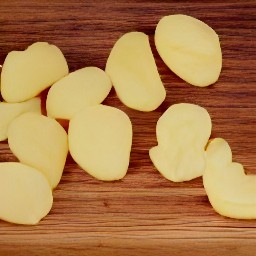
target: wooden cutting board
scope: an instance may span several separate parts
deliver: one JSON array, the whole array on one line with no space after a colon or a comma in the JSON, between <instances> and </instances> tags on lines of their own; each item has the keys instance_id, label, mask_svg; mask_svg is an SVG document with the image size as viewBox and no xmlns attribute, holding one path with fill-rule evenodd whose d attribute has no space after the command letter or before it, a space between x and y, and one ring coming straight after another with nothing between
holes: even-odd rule
<instances>
[{"instance_id":1,"label":"wooden cutting board","mask_svg":"<svg viewBox=\"0 0 256 256\"><path fill-rule=\"evenodd\" d=\"M103 182L95 180L78 167L69 155L62 180L58 187L54 192L54 205L49 215L36 226L19 226L0 221L0 255L118 255L122 256L147 255L165 256L170 255L256 255L256 220L247 221L225 218L215 213L209 203L203 187L201 178L185 183L173 183L163 178L153 166L148 155L149 148L156 145L155 128L156 122L160 116L171 104L183 102L195 103L207 108L212 118L213 124L212 137L223 137L229 142L233 151L234 160L242 163L248 173L256 173L256 1L250 1L179 1L103 1L0 1L0 63L3 63L7 53L12 50L22 50L35 41L47 41L60 47L67 59L71 71L87 66L97 66L103 69L112 46L123 33L131 31L143 31L149 35L159 71L167 91L167 99L156 111L144 113L126 108L118 99L113 89L104 103L124 110L130 117L133 123L134 135L130 165L127 176L123 180L115 182ZM207 23L219 34L223 53L223 67L221 75L217 83L207 88L196 88L186 83L176 76L164 65L155 49L153 38L156 25L162 16L179 13L190 15L200 19ZM3 141L0 145L0 162L16 160L9 150L7 143Z\"/></svg>"}]
</instances>

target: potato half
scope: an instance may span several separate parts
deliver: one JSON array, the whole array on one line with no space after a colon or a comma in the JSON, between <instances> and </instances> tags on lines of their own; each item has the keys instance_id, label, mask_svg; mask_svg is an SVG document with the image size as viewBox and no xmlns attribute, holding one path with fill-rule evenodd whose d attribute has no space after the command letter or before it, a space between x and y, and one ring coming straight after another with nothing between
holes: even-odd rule
<instances>
[{"instance_id":1,"label":"potato half","mask_svg":"<svg viewBox=\"0 0 256 256\"><path fill-rule=\"evenodd\" d=\"M157 25L155 32L155 42L157 50L159 54L165 63L174 73L187 82L193 85L201 87L207 86L214 83L218 80L221 71L222 63L222 56L219 38L215 31L205 23L197 19L190 16L178 14L176 15L170 15L162 18Z\"/></svg>"},{"instance_id":2,"label":"potato half","mask_svg":"<svg viewBox=\"0 0 256 256\"><path fill-rule=\"evenodd\" d=\"M88 106L100 104L106 98L110 91L112 86L110 79L106 73L102 70L96 67L86 67L71 73L54 84L50 89L47 96L46 109L47 107L47 115L54 118L65 119L70 119L79 111Z\"/></svg>"},{"instance_id":3,"label":"potato half","mask_svg":"<svg viewBox=\"0 0 256 256\"><path fill-rule=\"evenodd\" d=\"M25 51L13 51L8 54L3 64L1 76L1 92L3 99L7 102L23 102L36 96L45 89L64 76L68 74L68 66L65 58L59 48L54 45L51 45L45 42L37 42L28 47Z\"/></svg>"},{"instance_id":4,"label":"potato half","mask_svg":"<svg viewBox=\"0 0 256 256\"><path fill-rule=\"evenodd\" d=\"M17 224L36 224L49 213L53 203L52 190L47 180L43 174L37 170L33 168L17 162L7 162L5 163L0 163L0 219Z\"/></svg>"},{"instance_id":5,"label":"potato half","mask_svg":"<svg viewBox=\"0 0 256 256\"><path fill-rule=\"evenodd\" d=\"M70 152L73 158L84 170L97 179L107 181L118 180L124 177L127 171L129 164L130 155L132 140L132 125L128 116L122 111L113 107L102 105L98 105L89 107L88 107L75 115L70 122L68 134Z\"/></svg>"},{"instance_id":6,"label":"potato half","mask_svg":"<svg viewBox=\"0 0 256 256\"><path fill-rule=\"evenodd\" d=\"M28 112L33 112L41 114L41 99L39 98L34 98L27 101L19 103L11 103L1 102L0 105L0 141L7 139L7 133L9 125L15 118L23 113Z\"/></svg>"},{"instance_id":7,"label":"potato half","mask_svg":"<svg viewBox=\"0 0 256 256\"><path fill-rule=\"evenodd\" d=\"M60 124L54 119L41 115L33 113L25 113L13 120L8 129L8 140L10 148L19 161L35 168L42 172L48 180L52 188L56 187L60 181L65 164L68 151L68 140L66 132Z\"/></svg>"}]
</instances>

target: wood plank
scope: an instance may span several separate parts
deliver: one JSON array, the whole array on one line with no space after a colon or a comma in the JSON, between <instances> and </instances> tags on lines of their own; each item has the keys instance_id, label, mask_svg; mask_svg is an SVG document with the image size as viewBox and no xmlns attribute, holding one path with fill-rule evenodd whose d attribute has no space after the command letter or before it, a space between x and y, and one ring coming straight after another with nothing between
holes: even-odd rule
<instances>
[{"instance_id":1,"label":"wood plank","mask_svg":"<svg viewBox=\"0 0 256 256\"><path fill-rule=\"evenodd\" d=\"M182 102L195 103L207 108L213 120L213 130L212 137L223 137L230 143L235 160L244 164L247 172L256 173L255 157L256 153L256 14L256 1L140 1L63 1L38 1L34 0L22 1L0 1L0 63L3 63L6 54L12 50L22 50L35 41L47 41L60 47L67 59L71 71L87 66L97 66L104 69L106 60L114 43L123 33L131 31L142 31L149 34L153 50L161 76L167 91L167 99L156 111L144 113L129 109L120 102L113 89L104 103L124 110L130 117L133 123L134 135L130 166L127 176L123 180L116 182L101 182L94 179L80 169L69 156L61 183L54 192L54 205L51 213L36 226L20 226L0 221L0 255L111 255L183 255L256 255L256 221L234 220L220 216L214 212L209 203L203 187L201 178L185 183L173 183L166 180L155 170L148 156L148 150L156 144L155 125L158 118L171 104ZM155 26L162 16L176 13L188 14L202 20L214 28L220 36L223 54L223 68L219 81L214 85L207 88L197 88L187 84L177 77L164 65L155 49L153 39ZM16 160L5 142L0 144L0 162Z\"/></svg>"}]
</instances>

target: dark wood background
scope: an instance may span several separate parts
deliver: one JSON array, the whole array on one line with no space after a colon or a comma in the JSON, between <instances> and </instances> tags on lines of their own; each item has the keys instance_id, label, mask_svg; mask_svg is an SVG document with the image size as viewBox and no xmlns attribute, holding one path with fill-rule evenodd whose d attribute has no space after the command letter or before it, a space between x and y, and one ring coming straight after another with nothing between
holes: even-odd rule
<instances>
[{"instance_id":1,"label":"dark wood background","mask_svg":"<svg viewBox=\"0 0 256 256\"><path fill-rule=\"evenodd\" d=\"M0 0L0 64L4 61L6 54L12 50L22 50L35 41L47 41L60 47L67 59L71 71L87 66L97 66L103 69L112 46L122 34L131 31L142 31L149 35L159 71L167 91L167 99L155 112L145 113L131 110L121 104L113 89L104 103L122 109L129 115L133 123L134 135L130 165L127 175L123 180L115 182L102 182L95 180L77 166L69 156L62 180L54 193L54 205L49 215L36 226L19 226L0 221L0 255L121 255L159 255L256 255L256 220L247 221L225 218L216 214L210 205L202 185L202 178L183 183L173 183L165 179L155 170L148 156L148 150L156 144L155 125L158 118L171 104L183 102L195 103L207 108L212 118L213 124L212 137L223 137L229 142L233 151L234 160L243 163L247 173L256 173L256 11L256 1L250 1L135 1L131 0L123 1L9 1ZM219 34L223 53L223 68L218 83L207 88L197 88L185 83L171 72L163 63L156 52L153 39L155 26L162 16L179 13L187 14L202 20L208 24ZM0 162L16 160L9 150L7 143L0 143Z\"/></svg>"}]
</instances>

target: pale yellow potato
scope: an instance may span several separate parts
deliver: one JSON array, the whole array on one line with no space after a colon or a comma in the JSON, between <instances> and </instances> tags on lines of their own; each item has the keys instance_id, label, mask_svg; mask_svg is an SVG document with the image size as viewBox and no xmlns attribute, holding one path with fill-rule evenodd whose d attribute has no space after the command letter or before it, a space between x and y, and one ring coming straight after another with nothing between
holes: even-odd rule
<instances>
[{"instance_id":1,"label":"pale yellow potato","mask_svg":"<svg viewBox=\"0 0 256 256\"><path fill-rule=\"evenodd\" d=\"M84 170L97 179L107 181L118 180L124 177L128 169L132 142L132 125L128 116L122 111L113 107L101 105L88 107L76 114L70 121L68 134L69 142L69 150L73 158Z\"/></svg>"},{"instance_id":2,"label":"pale yellow potato","mask_svg":"<svg viewBox=\"0 0 256 256\"><path fill-rule=\"evenodd\" d=\"M187 82L196 86L204 87L214 83L218 80L222 66L222 56L219 38L215 31L205 23L193 17L185 15L178 14L163 17L159 22L155 31L155 44L158 52L164 62L174 73Z\"/></svg>"},{"instance_id":3,"label":"pale yellow potato","mask_svg":"<svg viewBox=\"0 0 256 256\"><path fill-rule=\"evenodd\" d=\"M9 125L11 122L13 120L18 116L23 113L28 112L35 112L40 114L41 112L41 102L40 98L34 98L27 101L19 103L11 103L1 102L0 105L0 141L7 139L7 133Z\"/></svg>"},{"instance_id":4,"label":"pale yellow potato","mask_svg":"<svg viewBox=\"0 0 256 256\"><path fill-rule=\"evenodd\" d=\"M51 187L55 188L58 184L61 178L65 163L68 150L68 141L66 132L60 124L54 119L41 115L33 113L25 113L13 120L8 129L8 141L11 150L21 163L23 163L35 168L42 172L48 180Z\"/></svg>"},{"instance_id":5,"label":"pale yellow potato","mask_svg":"<svg viewBox=\"0 0 256 256\"><path fill-rule=\"evenodd\" d=\"M85 107L88 106L100 104L107 96L111 90L112 84L108 75L102 70L96 67L86 67L72 73L58 81L51 87L48 93L46 104L47 111L47 115L54 118L67 119L71 119L74 115L76 113Z\"/></svg>"},{"instance_id":6,"label":"pale yellow potato","mask_svg":"<svg viewBox=\"0 0 256 256\"><path fill-rule=\"evenodd\" d=\"M1 76L1 92L3 99L7 102L21 102L32 98L40 93L45 89L64 76L68 74L68 66L65 58L59 48L54 45L51 45L45 42L37 42L28 47L25 51L13 51L8 54L3 64Z\"/></svg>"},{"instance_id":7,"label":"pale yellow potato","mask_svg":"<svg viewBox=\"0 0 256 256\"><path fill-rule=\"evenodd\" d=\"M243 167L240 163L232 162L232 153L228 144L224 139L216 138L211 141L208 146L206 152L206 168L203 177L203 183L210 202L216 212L224 216L233 218L244 219L256 219L256 175L246 175Z\"/></svg>"},{"instance_id":8,"label":"pale yellow potato","mask_svg":"<svg viewBox=\"0 0 256 256\"><path fill-rule=\"evenodd\" d=\"M32 225L36 224L44 217L48 214L51 209L53 202L52 191L47 180L42 173L33 168L17 162L7 162L3 163L0 163L0 219L17 224L23 224Z\"/></svg>"},{"instance_id":9,"label":"pale yellow potato","mask_svg":"<svg viewBox=\"0 0 256 256\"><path fill-rule=\"evenodd\" d=\"M133 109L144 111L153 111L163 102L166 96L166 92L159 75L157 68L150 46L148 36L141 32L131 32L122 36L115 44L108 58L106 66L106 72L110 77L119 99L127 106Z\"/></svg>"},{"instance_id":10,"label":"pale yellow potato","mask_svg":"<svg viewBox=\"0 0 256 256\"><path fill-rule=\"evenodd\" d=\"M205 148L211 133L211 119L206 109L203 108L197 105L185 103L181 103L170 106L166 111L159 119L157 123L156 130L158 145L150 149L149 154L151 159L155 166L162 175L169 180L177 182L187 181L198 177L202 175L205 168Z\"/></svg>"}]
</instances>

